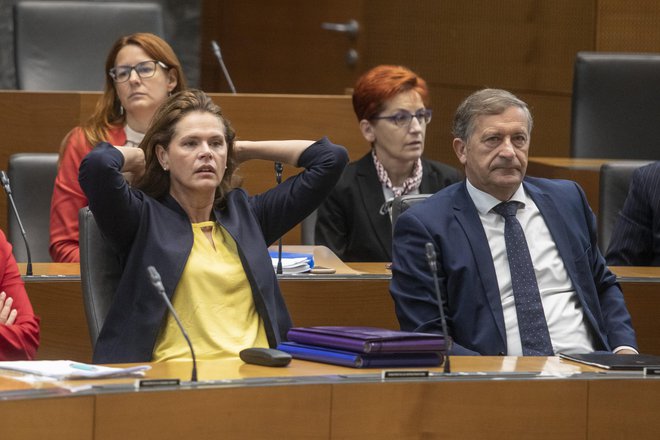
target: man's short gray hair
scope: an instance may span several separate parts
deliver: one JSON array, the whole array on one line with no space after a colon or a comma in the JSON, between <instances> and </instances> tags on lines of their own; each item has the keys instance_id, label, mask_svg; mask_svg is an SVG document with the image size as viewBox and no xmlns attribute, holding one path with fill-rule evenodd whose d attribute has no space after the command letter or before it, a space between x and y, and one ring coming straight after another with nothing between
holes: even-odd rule
<instances>
[{"instance_id":1,"label":"man's short gray hair","mask_svg":"<svg viewBox=\"0 0 660 440\"><path fill-rule=\"evenodd\" d=\"M487 88L478 91L472 94L461 103L456 111L453 123L452 132L455 138L459 138L466 142L472 134L474 130L477 117L484 115L498 115L504 112L511 107L517 107L523 110L527 116L528 122L528 131L531 135L533 124L533 119L527 104L508 91L500 89L494 89Z\"/></svg>"}]
</instances>

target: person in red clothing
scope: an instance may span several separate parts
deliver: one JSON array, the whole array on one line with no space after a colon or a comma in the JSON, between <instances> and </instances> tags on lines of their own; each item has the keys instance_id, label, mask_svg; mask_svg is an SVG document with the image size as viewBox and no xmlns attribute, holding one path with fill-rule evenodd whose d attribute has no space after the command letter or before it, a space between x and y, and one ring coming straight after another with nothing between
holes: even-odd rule
<instances>
[{"instance_id":1,"label":"person in red clothing","mask_svg":"<svg viewBox=\"0 0 660 440\"><path fill-rule=\"evenodd\" d=\"M39 343L39 318L35 316L24 286L19 270L12 252L11 244L7 240L4 234L0 230L0 361L23 360L34 360Z\"/></svg>"},{"instance_id":2,"label":"person in red clothing","mask_svg":"<svg viewBox=\"0 0 660 440\"><path fill-rule=\"evenodd\" d=\"M78 172L81 161L97 143L104 141L116 146L138 146L141 141L156 110L170 94L186 89L186 81L180 62L171 47L158 36L147 33L137 33L119 38L111 49L106 60L106 77L104 93L100 98L92 115L85 123L69 132L62 143L58 173L55 181L51 204L50 221L50 255L54 262L79 262L79 236L78 211L89 203L78 183Z\"/></svg>"}]
</instances>

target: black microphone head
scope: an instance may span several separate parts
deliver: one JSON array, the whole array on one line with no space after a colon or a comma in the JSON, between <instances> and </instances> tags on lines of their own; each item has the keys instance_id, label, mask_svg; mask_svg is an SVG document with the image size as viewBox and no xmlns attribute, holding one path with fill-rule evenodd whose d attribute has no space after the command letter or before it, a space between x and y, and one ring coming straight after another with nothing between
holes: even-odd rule
<instances>
[{"instance_id":1,"label":"black microphone head","mask_svg":"<svg viewBox=\"0 0 660 440\"><path fill-rule=\"evenodd\" d=\"M147 267L147 269L148 273L153 284L160 283L162 282L161 279L160 275L153 265L151 265Z\"/></svg>"}]
</instances>

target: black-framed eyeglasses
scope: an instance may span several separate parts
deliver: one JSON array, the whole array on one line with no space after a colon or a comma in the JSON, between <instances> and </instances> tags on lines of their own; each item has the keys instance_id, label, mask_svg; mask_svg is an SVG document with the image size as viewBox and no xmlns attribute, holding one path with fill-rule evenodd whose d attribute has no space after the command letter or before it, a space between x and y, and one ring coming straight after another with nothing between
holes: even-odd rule
<instances>
[{"instance_id":1,"label":"black-framed eyeglasses","mask_svg":"<svg viewBox=\"0 0 660 440\"><path fill-rule=\"evenodd\" d=\"M160 61L149 60L141 62L133 66L125 65L116 66L108 71L109 76L113 79L115 83L119 83L126 82L130 77L133 69L141 79L149 78L154 76L157 69L157 65L161 66L164 69L170 69L167 65Z\"/></svg>"},{"instance_id":2,"label":"black-framed eyeglasses","mask_svg":"<svg viewBox=\"0 0 660 440\"><path fill-rule=\"evenodd\" d=\"M370 119L377 120L384 119L389 121L399 127L405 127L409 126L414 116L420 124L427 124L431 122L432 116L432 110L430 109L418 110L415 114L413 114L408 112L402 111L389 116L375 116Z\"/></svg>"}]
</instances>

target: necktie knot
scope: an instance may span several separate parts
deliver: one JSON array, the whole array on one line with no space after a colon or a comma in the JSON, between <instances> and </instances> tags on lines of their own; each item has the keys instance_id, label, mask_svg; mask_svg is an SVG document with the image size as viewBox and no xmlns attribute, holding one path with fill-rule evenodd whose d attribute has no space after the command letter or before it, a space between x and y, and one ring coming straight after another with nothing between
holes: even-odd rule
<instances>
[{"instance_id":1,"label":"necktie knot","mask_svg":"<svg viewBox=\"0 0 660 440\"><path fill-rule=\"evenodd\" d=\"M518 209L519 209L520 203L516 201L511 201L507 202L503 202L493 207L493 211L502 216L506 218L507 217L515 216Z\"/></svg>"}]
</instances>

